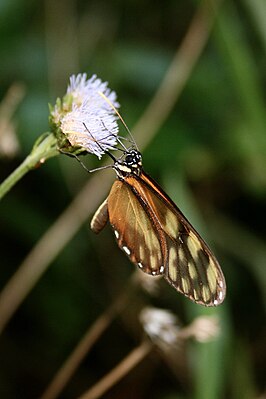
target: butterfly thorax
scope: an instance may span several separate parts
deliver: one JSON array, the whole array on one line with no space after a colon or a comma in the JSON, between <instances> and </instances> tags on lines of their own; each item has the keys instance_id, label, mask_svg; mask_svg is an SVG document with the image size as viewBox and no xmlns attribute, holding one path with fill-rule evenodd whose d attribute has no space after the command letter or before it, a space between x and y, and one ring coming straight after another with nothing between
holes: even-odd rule
<instances>
[{"instance_id":1,"label":"butterfly thorax","mask_svg":"<svg viewBox=\"0 0 266 399\"><path fill-rule=\"evenodd\" d=\"M115 171L119 179L123 180L127 177L131 175L135 175L139 176L141 174L142 168L142 156L140 152L134 149L125 152L122 159L119 159L114 163L113 168Z\"/></svg>"}]
</instances>

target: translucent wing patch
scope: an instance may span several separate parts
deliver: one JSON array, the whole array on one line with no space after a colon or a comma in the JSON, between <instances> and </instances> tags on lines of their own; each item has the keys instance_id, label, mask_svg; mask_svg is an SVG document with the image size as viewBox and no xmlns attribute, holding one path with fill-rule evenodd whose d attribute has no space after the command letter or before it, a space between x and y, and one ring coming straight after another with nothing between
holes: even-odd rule
<instances>
[{"instance_id":1,"label":"translucent wing patch","mask_svg":"<svg viewBox=\"0 0 266 399\"><path fill-rule=\"evenodd\" d=\"M194 301L209 306L215 306L219 304L224 300L226 287L224 278L217 260L210 253L206 248L204 242L195 235L193 231L190 231L189 234L184 234L180 236L179 243L168 238L168 258L166 262L165 275L166 280L179 291Z\"/></svg>"}]
</instances>

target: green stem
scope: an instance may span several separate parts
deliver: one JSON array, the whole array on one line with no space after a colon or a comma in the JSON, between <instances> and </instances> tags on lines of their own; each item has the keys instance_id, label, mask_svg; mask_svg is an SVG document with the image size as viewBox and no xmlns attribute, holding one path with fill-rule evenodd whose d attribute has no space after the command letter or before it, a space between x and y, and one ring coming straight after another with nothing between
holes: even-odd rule
<instances>
[{"instance_id":1,"label":"green stem","mask_svg":"<svg viewBox=\"0 0 266 399\"><path fill-rule=\"evenodd\" d=\"M3 182L0 186L0 199L2 199L7 192L29 171L35 168L39 164L44 163L47 159L58 155L57 143L57 139L51 132L40 137L35 144L31 152L25 159Z\"/></svg>"}]
</instances>

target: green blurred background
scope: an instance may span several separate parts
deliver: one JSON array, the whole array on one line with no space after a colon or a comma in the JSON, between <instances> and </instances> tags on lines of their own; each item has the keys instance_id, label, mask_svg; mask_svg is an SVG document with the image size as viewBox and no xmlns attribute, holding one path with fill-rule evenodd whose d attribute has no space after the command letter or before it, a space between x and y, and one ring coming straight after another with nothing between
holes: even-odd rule
<instances>
[{"instance_id":1,"label":"green blurred background","mask_svg":"<svg viewBox=\"0 0 266 399\"><path fill-rule=\"evenodd\" d=\"M265 216L266 212L266 133L265 129L266 7L264 0L227 0L222 3L208 41L179 98L164 124L143 151L145 170L159 182L207 240L217 255L227 280L228 291L225 303L217 309L205 309L191 303L162 281L157 296L153 297L139 290L135 291L125 312L115 319L100 338L61 394L60 398L75 398L91 386L140 343L143 335L138 319L139 309L147 303L174 311L184 326L200 314L218 314L221 321L221 336L210 344L188 343L175 368L154 352L102 397L107 398L202 398L265 398L266 352L265 338L266 276ZM0 146L0 176L2 181L21 163L40 134L48 130L48 105L64 94L71 74L80 72L95 73L118 93L122 116L132 129L152 99L188 29L200 3L196 1L174 0L156 1L82 0L52 1L0 0L0 91L2 102L0 113L0 142L7 132L12 139L10 145ZM89 230L90 214L87 222L61 251L18 309L0 337L0 398L38 398L87 329L128 284L133 267L117 246L110 228L96 236ZM90 177L75 160L60 155L23 178L1 202L0 215L1 268L0 281L2 289L27 255L75 197ZM87 156L85 162L89 168L101 166L96 157ZM9 116L10 105L6 96L17 99L17 104Z\"/></svg>"}]
</instances>

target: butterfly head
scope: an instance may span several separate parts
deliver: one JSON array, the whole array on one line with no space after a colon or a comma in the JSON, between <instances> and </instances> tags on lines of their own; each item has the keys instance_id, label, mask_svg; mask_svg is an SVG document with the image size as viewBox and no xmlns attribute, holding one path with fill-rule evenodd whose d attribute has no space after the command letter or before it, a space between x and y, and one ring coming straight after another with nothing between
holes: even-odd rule
<instances>
[{"instance_id":1,"label":"butterfly head","mask_svg":"<svg viewBox=\"0 0 266 399\"><path fill-rule=\"evenodd\" d=\"M118 178L123 179L128 176L133 174L139 176L141 172L142 168L142 156L140 152L135 149L131 149L124 152L123 157L119 159L114 163L113 167L115 170L118 177Z\"/></svg>"}]
</instances>

